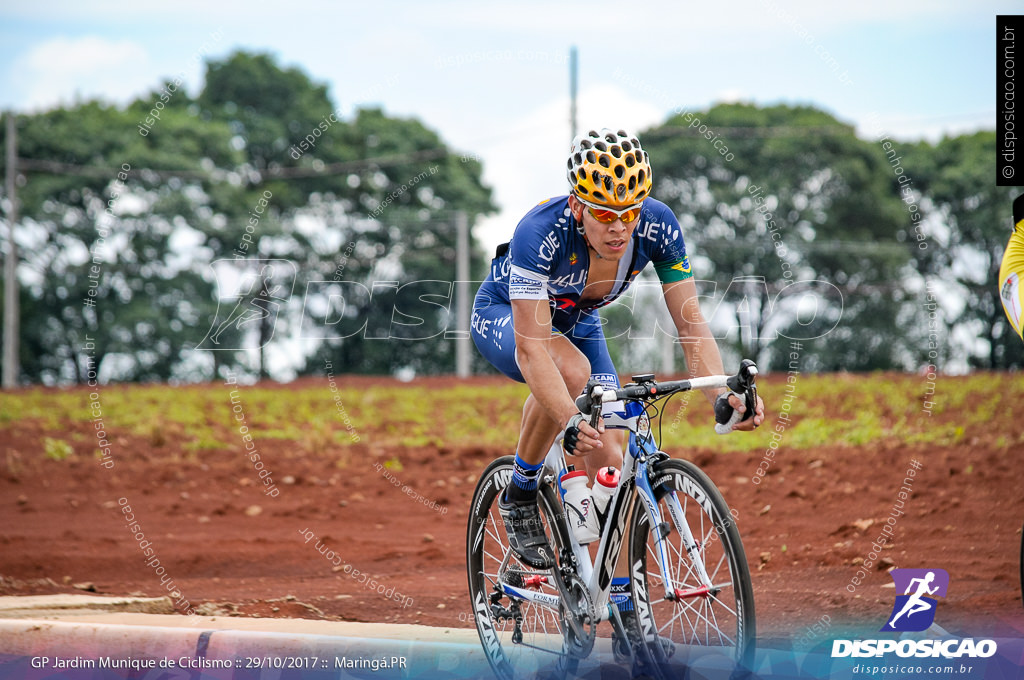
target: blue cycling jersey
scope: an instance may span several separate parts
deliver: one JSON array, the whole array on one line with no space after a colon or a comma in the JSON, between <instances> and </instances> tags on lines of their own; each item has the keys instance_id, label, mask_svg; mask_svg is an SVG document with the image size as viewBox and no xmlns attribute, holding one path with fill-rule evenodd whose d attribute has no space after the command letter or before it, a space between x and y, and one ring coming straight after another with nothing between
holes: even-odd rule
<instances>
[{"instance_id":1,"label":"blue cycling jersey","mask_svg":"<svg viewBox=\"0 0 1024 680\"><path fill-rule=\"evenodd\" d=\"M506 250L493 259L489 276L478 291L476 306L503 303L509 304L512 299L548 299L551 306L553 327L564 331L573 326L581 314L608 304L623 294L648 262L653 262L662 283L684 280L692 276L680 225L672 210L662 202L650 198L645 200L638 224L619 263L612 291L601 300L580 305L580 297L586 284L590 263L590 252L568 205L568 195L543 201L527 213L517 226Z\"/></svg>"}]
</instances>

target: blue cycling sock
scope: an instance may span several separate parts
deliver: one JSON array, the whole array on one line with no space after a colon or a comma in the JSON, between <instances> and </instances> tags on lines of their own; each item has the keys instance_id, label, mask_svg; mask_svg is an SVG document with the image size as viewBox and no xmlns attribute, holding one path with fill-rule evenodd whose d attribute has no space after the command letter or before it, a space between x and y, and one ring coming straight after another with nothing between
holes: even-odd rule
<instances>
[{"instance_id":1,"label":"blue cycling sock","mask_svg":"<svg viewBox=\"0 0 1024 680\"><path fill-rule=\"evenodd\" d=\"M610 593L610 601L615 604L620 612L625 611L632 611L634 607L631 596L630 587L630 577L615 577L612 581Z\"/></svg>"},{"instance_id":2,"label":"blue cycling sock","mask_svg":"<svg viewBox=\"0 0 1024 680\"><path fill-rule=\"evenodd\" d=\"M538 480L544 463L530 464L522 460L517 453L514 462L514 468L512 482L506 489L506 499L511 502L523 502L535 499L538 486Z\"/></svg>"}]
</instances>

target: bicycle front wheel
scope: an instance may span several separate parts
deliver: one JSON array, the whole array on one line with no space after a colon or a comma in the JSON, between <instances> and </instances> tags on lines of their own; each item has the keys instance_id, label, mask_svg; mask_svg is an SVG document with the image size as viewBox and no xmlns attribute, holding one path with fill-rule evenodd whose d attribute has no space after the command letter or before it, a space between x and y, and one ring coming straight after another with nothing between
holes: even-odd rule
<instances>
[{"instance_id":1,"label":"bicycle front wheel","mask_svg":"<svg viewBox=\"0 0 1024 680\"><path fill-rule=\"evenodd\" d=\"M691 649L681 654L681 647L715 648L746 669L752 668L755 649L755 614L750 573L737 527L721 494L707 475L689 461L664 460L648 473L662 517L661 527L653 527L645 503L635 502L632 516L629 557L632 589L643 646L666 677L675 677L672 667L684 658L692 661L702 649ZM664 535L663 554L660 558L656 537L659 533ZM688 528L693 540L689 546L682 523Z\"/></svg>"},{"instance_id":2,"label":"bicycle front wheel","mask_svg":"<svg viewBox=\"0 0 1024 680\"><path fill-rule=\"evenodd\" d=\"M499 496L511 481L514 457L506 456L493 461L480 477L473 497L467 530L467 563L470 599L476 627L489 662L497 677L503 680L538 677L560 678L575 672L579 661L568 653L573 637L566 625L564 605L557 609L509 596L502 584L545 594L549 600L561 599L551 571L539 571L520 562L509 547L503 522L498 509ZM542 482L538 495L542 518L550 543L560 558L562 546L566 545L565 527L556 520L560 506L558 497L549 484Z\"/></svg>"}]
</instances>

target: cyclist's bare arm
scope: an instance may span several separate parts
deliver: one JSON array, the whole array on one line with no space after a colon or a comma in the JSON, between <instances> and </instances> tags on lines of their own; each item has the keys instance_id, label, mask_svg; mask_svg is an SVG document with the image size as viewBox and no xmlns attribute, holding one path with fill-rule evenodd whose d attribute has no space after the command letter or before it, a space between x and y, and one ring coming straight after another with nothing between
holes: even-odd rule
<instances>
[{"instance_id":1,"label":"cyclist's bare arm","mask_svg":"<svg viewBox=\"0 0 1024 680\"><path fill-rule=\"evenodd\" d=\"M513 299L511 303L514 330L516 334L517 359L520 369L533 396L540 404L559 424L564 430L571 418L579 412L574 402L575 394L571 396L551 355L551 315L548 300ZM599 429L591 428L587 422L579 424L580 433L576 449L576 454L584 454L602 445L599 435L604 426L599 424Z\"/></svg>"},{"instance_id":2,"label":"cyclist's bare arm","mask_svg":"<svg viewBox=\"0 0 1024 680\"><path fill-rule=\"evenodd\" d=\"M688 366L693 376L719 375L724 373L723 364L716 340L712 335L700 309L694 278L681 281L664 284L663 289L665 300L682 344ZM758 396L756 412L754 418L742 421L733 426L737 430L751 430L762 423L764 419L763 401ZM702 390L713 404L725 388ZM730 404L742 414L746 410L742 400L734 396L729 396Z\"/></svg>"}]
</instances>

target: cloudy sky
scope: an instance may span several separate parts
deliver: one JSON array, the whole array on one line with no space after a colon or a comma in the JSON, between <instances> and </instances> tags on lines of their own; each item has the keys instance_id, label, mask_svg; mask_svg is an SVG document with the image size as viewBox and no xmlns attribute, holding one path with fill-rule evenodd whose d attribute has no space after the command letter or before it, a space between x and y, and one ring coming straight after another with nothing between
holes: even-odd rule
<instances>
[{"instance_id":1,"label":"cloudy sky","mask_svg":"<svg viewBox=\"0 0 1024 680\"><path fill-rule=\"evenodd\" d=\"M995 15L1013 13L1020 3L941 0L869 1L836 5L814 1L753 0L725 3L582 3L519 2L494 5L461 1L352 3L309 0L277 4L180 0L174 3L64 2L37 0L0 8L0 106L27 112L95 96L120 104L181 73L193 94L201 85L203 57L221 57L237 49L268 51L329 85L333 99L347 111L361 105L381 105L390 115L418 117L458 151L480 155L502 213L477 225L477 235L490 244L507 238L519 216L542 198L564 192L563 161L570 139L567 50L574 45L579 49L579 126L642 128L660 122L675 108L697 110L722 100L815 104L858 126L865 136L878 128L904 140L995 127Z\"/></svg>"}]
</instances>

